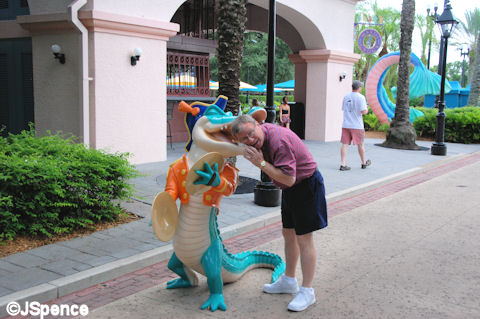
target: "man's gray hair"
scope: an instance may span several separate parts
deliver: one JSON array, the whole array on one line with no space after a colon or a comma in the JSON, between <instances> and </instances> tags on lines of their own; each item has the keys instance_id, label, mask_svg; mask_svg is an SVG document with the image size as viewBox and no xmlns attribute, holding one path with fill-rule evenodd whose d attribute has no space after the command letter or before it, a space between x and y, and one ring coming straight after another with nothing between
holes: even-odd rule
<instances>
[{"instance_id":1,"label":"man's gray hair","mask_svg":"<svg viewBox=\"0 0 480 319\"><path fill-rule=\"evenodd\" d=\"M233 122L231 128L231 132L234 137L236 137L238 133L240 133L241 130L244 124L249 123L251 123L255 125L257 122L253 117L247 114L245 114L237 117Z\"/></svg>"},{"instance_id":2,"label":"man's gray hair","mask_svg":"<svg viewBox=\"0 0 480 319\"><path fill-rule=\"evenodd\" d=\"M352 90L356 90L364 85L363 84L362 82L358 80L354 80L352 83Z\"/></svg>"}]
</instances>

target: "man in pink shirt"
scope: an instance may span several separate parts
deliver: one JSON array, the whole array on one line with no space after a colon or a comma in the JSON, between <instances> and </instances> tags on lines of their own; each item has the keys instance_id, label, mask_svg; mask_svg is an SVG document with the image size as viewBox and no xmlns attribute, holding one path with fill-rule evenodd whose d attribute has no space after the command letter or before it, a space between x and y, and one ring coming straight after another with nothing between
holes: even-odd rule
<instances>
[{"instance_id":1,"label":"man in pink shirt","mask_svg":"<svg viewBox=\"0 0 480 319\"><path fill-rule=\"evenodd\" d=\"M282 232L285 243L286 271L274 284L265 284L263 290L267 293L285 293L296 294L294 299L288 304L288 309L292 311L303 311L315 302L315 294L312 285L315 271L316 259L316 251L313 239L313 232L327 226L327 209L323 179L317 168L317 164L304 144L293 131L277 125L268 123L260 124L249 115L241 115L233 122L231 130L233 136L241 143L246 145L244 157L267 174L278 187L282 189L282 198L281 211L283 228ZM303 279L302 285L299 289L295 275L295 271L300 256Z\"/></svg>"}]
</instances>

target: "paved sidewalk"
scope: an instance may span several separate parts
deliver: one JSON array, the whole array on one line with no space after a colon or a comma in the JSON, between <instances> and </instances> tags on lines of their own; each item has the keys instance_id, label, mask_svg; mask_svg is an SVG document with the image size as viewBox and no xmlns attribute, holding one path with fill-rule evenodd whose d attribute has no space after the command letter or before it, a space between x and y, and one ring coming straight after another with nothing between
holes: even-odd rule
<instances>
[{"instance_id":1,"label":"paved sidewalk","mask_svg":"<svg viewBox=\"0 0 480 319\"><path fill-rule=\"evenodd\" d=\"M151 203L155 195L163 189L167 169L170 163L183 154L183 144L174 144L175 150L169 152L168 161L137 166L146 176L134 180L136 195L143 198L124 203L124 207L135 213L147 217L141 220L83 237L42 247L0 259L0 316L5 314L4 305L13 300L34 300L43 302L67 295L72 293L158 263L170 256L171 250L169 243L159 242L148 225ZM382 140L366 139L366 151L368 158L372 159L373 165L365 170L361 170L356 148L350 147L348 161L353 170L346 172L339 172L339 143L305 142L314 156L325 179L329 203L341 203L342 199L350 198L356 194L374 188L382 190L382 186L402 177L413 176L443 163L456 162L467 155L480 151L480 145L448 144L448 157L437 157L430 155L429 151L409 151L395 150L374 146ZM253 194L244 194L223 198L218 222L225 239L269 225L279 220L279 207L269 208L256 206L253 202ZM239 156L238 166L241 176L259 179L259 170ZM431 142L418 142L419 145L429 147Z\"/></svg>"},{"instance_id":2,"label":"paved sidewalk","mask_svg":"<svg viewBox=\"0 0 480 319\"><path fill-rule=\"evenodd\" d=\"M317 274L313 284L318 302L301 314L303 318L480 318L480 305L477 298L480 293L480 232L480 152L445 163L329 204L330 219L327 229L316 232L314 237L318 253ZM180 318L288 318L299 315L287 311L286 306L293 296L262 294L262 285L270 280L271 270L261 269L250 270L242 279L223 288L228 310L212 312L199 309L208 296L206 281L202 276L198 287L186 289L165 290L165 282L174 277L164 261L159 263L53 301L56 304L87 304L90 310L89 318L149 318L153 316ZM282 225L278 222L225 241L227 247L232 253L247 250L266 250L283 256L283 240L280 235ZM301 281L301 273L298 268L297 276Z\"/></svg>"}]
</instances>

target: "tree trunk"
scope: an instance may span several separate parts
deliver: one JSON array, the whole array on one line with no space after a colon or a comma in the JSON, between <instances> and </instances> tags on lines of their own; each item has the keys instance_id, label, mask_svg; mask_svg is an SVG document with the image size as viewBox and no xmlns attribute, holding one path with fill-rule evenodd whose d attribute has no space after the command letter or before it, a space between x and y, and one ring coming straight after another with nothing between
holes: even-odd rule
<instances>
[{"instance_id":1,"label":"tree trunk","mask_svg":"<svg viewBox=\"0 0 480 319\"><path fill-rule=\"evenodd\" d=\"M471 80L471 85L469 97L468 101L468 105L479 106L480 106L480 32L479 30L479 36L477 37L476 50L476 55L475 64L472 77Z\"/></svg>"},{"instance_id":2,"label":"tree trunk","mask_svg":"<svg viewBox=\"0 0 480 319\"><path fill-rule=\"evenodd\" d=\"M416 138L416 133L409 119L409 83L411 53L412 35L414 26L415 12L415 0L403 0L401 19L400 59L398 71L397 94L395 113L394 119L392 121L386 135L386 141L381 145L388 147L402 149L419 149L415 142Z\"/></svg>"},{"instance_id":3,"label":"tree trunk","mask_svg":"<svg viewBox=\"0 0 480 319\"><path fill-rule=\"evenodd\" d=\"M217 3L217 44L218 74L219 88L218 93L228 97L228 101L225 110L237 115L240 103L239 98L239 85L241 74L241 66L243 51L243 45L246 17L246 0L219 0Z\"/></svg>"},{"instance_id":4,"label":"tree trunk","mask_svg":"<svg viewBox=\"0 0 480 319\"><path fill-rule=\"evenodd\" d=\"M385 42L382 48L382 49L379 54L379 57L381 57L387 54L388 54L387 43Z\"/></svg>"}]
</instances>

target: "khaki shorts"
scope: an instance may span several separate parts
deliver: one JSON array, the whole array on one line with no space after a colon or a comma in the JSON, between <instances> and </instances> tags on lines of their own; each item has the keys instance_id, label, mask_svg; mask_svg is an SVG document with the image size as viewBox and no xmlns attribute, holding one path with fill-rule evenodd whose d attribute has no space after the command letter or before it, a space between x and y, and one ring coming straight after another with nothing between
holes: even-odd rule
<instances>
[{"instance_id":1,"label":"khaki shorts","mask_svg":"<svg viewBox=\"0 0 480 319\"><path fill-rule=\"evenodd\" d=\"M353 139L353 145L357 145L362 144L364 143L365 131L361 129L342 128L341 143L343 144L350 145Z\"/></svg>"}]
</instances>

